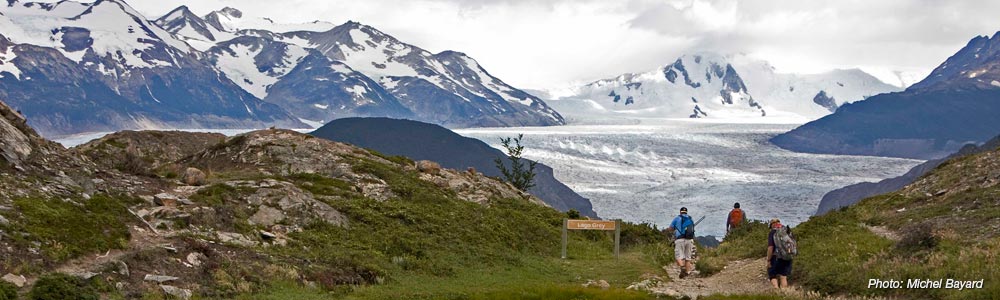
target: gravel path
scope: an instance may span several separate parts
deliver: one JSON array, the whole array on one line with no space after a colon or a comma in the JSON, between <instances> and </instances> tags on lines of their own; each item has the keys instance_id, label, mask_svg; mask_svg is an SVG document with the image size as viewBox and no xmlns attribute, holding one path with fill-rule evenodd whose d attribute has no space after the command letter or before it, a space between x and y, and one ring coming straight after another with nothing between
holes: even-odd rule
<instances>
[{"instance_id":1,"label":"gravel path","mask_svg":"<svg viewBox=\"0 0 1000 300\"><path fill-rule=\"evenodd\" d=\"M680 271L679 267L672 265L664 267L673 280L656 288L652 292L665 294L671 296L685 296L695 299L701 296L716 294L758 294L774 291L766 277L766 259L739 260L732 262L724 269L718 273L707 277L701 277L697 275L683 279L677 279Z\"/></svg>"}]
</instances>

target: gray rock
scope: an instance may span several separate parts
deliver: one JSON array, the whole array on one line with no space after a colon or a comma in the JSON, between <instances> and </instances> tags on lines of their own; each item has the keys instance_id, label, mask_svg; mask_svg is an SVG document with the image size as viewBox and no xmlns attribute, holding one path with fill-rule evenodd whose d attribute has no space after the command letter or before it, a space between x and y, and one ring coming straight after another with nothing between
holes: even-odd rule
<instances>
[{"instance_id":1,"label":"gray rock","mask_svg":"<svg viewBox=\"0 0 1000 300\"><path fill-rule=\"evenodd\" d=\"M165 294L172 296L176 298L186 300L192 298L192 291L188 289L179 288L174 286L166 285L159 285Z\"/></svg>"},{"instance_id":2,"label":"gray rock","mask_svg":"<svg viewBox=\"0 0 1000 300\"><path fill-rule=\"evenodd\" d=\"M179 279L178 277L162 275L146 274L144 277L144 281L153 281L158 283L162 283L171 281L175 281Z\"/></svg>"},{"instance_id":3,"label":"gray rock","mask_svg":"<svg viewBox=\"0 0 1000 300\"><path fill-rule=\"evenodd\" d=\"M191 265L195 267L198 267L202 265L203 260L207 258L205 255L199 252L192 252L186 256L186 261Z\"/></svg>"},{"instance_id":4,"label":"gray rock","mask_svg":"<svg viewBox=\"0 0 1000 300\"><path fill-rule=\"evenodd\" d=\"M440 174L441 170L441 166L437 163L432 161L426 160L422 160L417 162L416 163L417 169L423 173L427 173L432 175L436 175Z\"/></svg>"},{"instance_id":5,"label":"gray rock","mask_svg":"<svg viewBox=\"0 0 1000 300\"><path fill-rule=\"evenodd\" d=\"M26 278L22 275L16 275L9 273L0 278L3 280L13 284L19 288L24 287L27 281Z\"/></svg>"},{"instance_id":6,"label":"gray rock","mask_svg":"<svg viewBox=\"0 0 1000 300\"><path fill-rule=\"evenodd\" d=\"M157 205L164 206L176 207L179 202L179 197L171 194L165 193L161 193L153 196L154 203Z\"/></svg>"},{"instance_id":7,"label":"gray rock","mask_svg":"<svg viewBox=\"0 0 1000 300\"><path fill-rule=\"evenodd\" d=\"M245 236L241 234L237 233L227 232L217 232L216 234L220 242L225 243L230 243L243 246L253 246L257 244Z\"/></svg>"},{"instance_id":8,"label":"gray rock","mask_svg":"<svg viewBox=\"0 0 1000 300\"><path fill-rule=\"evenodd\" d=\"M186 169L182 181L186 184L192 186L200 186L205 184L206 178L206 174L199 169L191 167Z\"/></svg>"},{"instance_id":9,"label":"gray rock","mask_svg":"<svg viewBox=\"0 0 1000 300\"><path fill-rule=\"evenodd\" d=\"M253 224L261 225L266 226L270 226L282 221L285 217L282 211L275 208L269 207L271 206L262 205L254 215L249 218L249 221Z\"/></svg>"}]
</instances>

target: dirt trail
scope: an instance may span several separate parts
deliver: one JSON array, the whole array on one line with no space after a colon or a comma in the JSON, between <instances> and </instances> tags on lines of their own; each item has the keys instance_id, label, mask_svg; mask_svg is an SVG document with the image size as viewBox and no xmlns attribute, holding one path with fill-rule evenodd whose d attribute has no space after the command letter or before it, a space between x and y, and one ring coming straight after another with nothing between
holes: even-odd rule
<instances>
[{"instance_id":1,"label":"dirt trail","mask_svg":"<svg viewBox=\"0 0 1000 300\"><path fill-rule=\"evenodd\" d=\"M685 296L695 299L701 296L716 294L758 294L774 291L766 277L766 259L739 260L732 262L724 269L718 273L707 277L701 277L697 275L683 279L677 279L681 269L675 265L664 266L672 280L652 290L655 293L660 293L672 296Z\"/></svg>"}]
</instances>

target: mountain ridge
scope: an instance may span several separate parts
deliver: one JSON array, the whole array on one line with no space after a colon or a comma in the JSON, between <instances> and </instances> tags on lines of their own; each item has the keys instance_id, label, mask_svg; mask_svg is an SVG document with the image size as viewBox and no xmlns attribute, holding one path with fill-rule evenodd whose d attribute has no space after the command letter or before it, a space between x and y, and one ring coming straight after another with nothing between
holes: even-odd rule
<instances>
[{"instance_id":1,"label":"mountain ridge","mask_svg":"<svg viewBox=\"0 0 1000 300\"><path fill-rule=\"evenodd\" d=\"M1000 119L994 118L1000 111L1000 64L1000 32L992 38L976 37L944 62L923 80L901 92L876 95L866 100L842 106L835 113L808 123L771 139L771 143L788 150L813 153L886 156L925 159L935 159L949 155L969 143L981 143L995 136L1000 130Z\"/></svg>"}]
</instances>

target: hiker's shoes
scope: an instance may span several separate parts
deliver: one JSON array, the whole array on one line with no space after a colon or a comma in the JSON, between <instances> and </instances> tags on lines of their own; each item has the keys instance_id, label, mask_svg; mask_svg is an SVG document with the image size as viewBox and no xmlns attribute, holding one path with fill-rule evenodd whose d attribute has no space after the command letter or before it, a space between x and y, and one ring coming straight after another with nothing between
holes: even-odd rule
<instances>
[{"instance_id":1,"label":"hiker's shoes","mask_svg":"<svg viewBox=\"0 0 1000 300\"><path fill-rule=\"evenodd\" d=\"M689 275L687 271L684 269L683 268L680 272L679 277L681 279L685 278Z\"/></svg>"}]
</instances>

